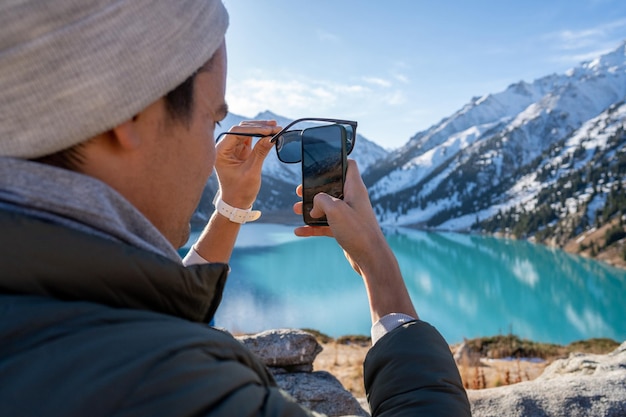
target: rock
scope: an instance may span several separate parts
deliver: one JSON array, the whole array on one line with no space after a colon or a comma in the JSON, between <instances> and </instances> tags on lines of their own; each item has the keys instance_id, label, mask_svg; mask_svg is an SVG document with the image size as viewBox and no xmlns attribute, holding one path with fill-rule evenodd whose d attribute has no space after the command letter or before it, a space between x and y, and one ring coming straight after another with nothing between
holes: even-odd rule
<instances>
[{"instance_id":1,"label":"rock","mask_svg":"<svg viewBox=\"0 0 626 417\"><path fill-rule=\"evenodd\" d=\"M615 350L607 355L597 355L591 354L573 353L566 359L557 360L548 366L537 380L542 381L549 380L567 375L573 376L590 375L600 376L616 372L626 372L626 341Z\"/></svg>"},{"instance_id":2,"label":"rock","mask_svg":"<svg viewBox=\"0 0 626 417\"><path fill-rule=\"evenodd\" d=\"M369 415L361 406L358 400L333 376L326 372L313 372L313 362L322 349L314 336L301 330L279 329L271 330L256 334L236 337L245 346L259 357L268 366L280 388L287 392L300 404L314 411L331 416L365 416Z\"/></svg>"},{"instance_id":3,"label":"rock","mask_svg":"<svg viewBox=\"0 0 626 417\"><path fill-rule=\"evenodd\" d=\"M312 365L315 358L323 349L312 334L300 330L284 329L275 329L252 335L241 336L237 337L246 347L260 357L267 366L276 367L288 367L304 365Z\"/></svg>"},{"instance_id":4,"label":"rock","mask_svg":"<svg viewBox=\"0 0 626 417\"><path fill-rule=\"evenodd\" d=\"M586 417L626 417L626 341L609 355L572 354L566 359L557 360L548 367L540 377L534 380L504 387L481 390L467 390L472 407L472 417L502 416L515 417L549 417L553 416Z\"/></svg>"},{"instance_id":5,"label":"rock","mask_svg":"<svg viewBox=\"0 0 626 417\"><path fill-rule=\"evenodd\" d=\"M313 364L305 364L301 365L294 365L290 366L274 367L270 366L269 368L274 375L279 374L285 373L308 372L313 372Z\"/></svg>"},{"instance_id":6,"label":"rock","mask_svg":"<svg viewBox=\"0 0 626 417\"><path fill-rule=\"evenodd\" d=\"M370 416L361 406L359 402L351 393L347 391L335 377L329 373L324 371L319 371L310 373L286 373L274 375L280 388L288 392L300 404L314 411L325 414L329 416Z\"/></svg>"}]
</instances>

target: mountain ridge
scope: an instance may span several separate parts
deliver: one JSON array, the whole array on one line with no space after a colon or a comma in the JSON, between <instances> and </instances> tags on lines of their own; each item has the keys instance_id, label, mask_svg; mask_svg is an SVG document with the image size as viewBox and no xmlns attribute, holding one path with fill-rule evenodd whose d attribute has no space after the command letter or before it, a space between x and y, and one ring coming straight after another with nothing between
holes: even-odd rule
<instances>
[{"instance_id":1,"label":"mountain ridge","mask_svg":"<svg viewBox=\"0 0 626 417\"><path fill-rule=\"evenodd\" d=\"M620 197L626 184L626 136L624 129L626 116L626 40L613 51L574 67L562 74L550 74L530 82L520 81L512 84L502 91L474 97L457 111L425 130L418 132L398 149L386 150L359 135L353 157L357 159L375 211L382 225L386 227L404 226L435 230L499 234L565 247L571 239L609 224L617 231L626 221L626 202ZM293 189L300 181L299 164L287 166L269 156L263 171L264 179L257 205L267 212L288 213L296 199ZM283 125L291 120L267 111L258 114L255 119L277 119ZM223 126L238 124L244 118L230 114ZM579 248L580 253L595 256L586 244ZM596 255L603 250L601 241L593 249ZM617 242L626 262L623 240ZM282 221L280 215L272 220Z\"/></svg>"},{"instance_id":2,"label":"mountain ridge","mask_svg":"<svg viewBox=\"0 0 626 417\"><path fill-rule=\"evenodd\" d=\"M425 224L431 227L459 230L459 225L449 227L431 212L460 207L463 214L480 213L462 207L473 188L479 189L492 202L498 197L488 190L506 186L506 182L515 179L516 172L529 165L549 147L572 134L586 121L594 117L626 96L626 66L623 52L626 45L623 44L609 55L612 66L600 65L608 60L603 57L585 63L561 76L551 75L535 80L532 84L521 81L508 87L505 91L473 99L456 113L428 129L413 136L406 145L390 154L364 178L372 193L372 198L383 222L406 225ZM402 194L409 199L410 204L398 202L400 210L394 209L393 194ZM473 180L469 188L461 189L455 176ZM428 211L420 201L429 201L425 206L438 204L440 208ZM616 56L623 56L619 67L615 65ZM471 226L467 224L461 230Z\"/></svg>"}]
</instances>

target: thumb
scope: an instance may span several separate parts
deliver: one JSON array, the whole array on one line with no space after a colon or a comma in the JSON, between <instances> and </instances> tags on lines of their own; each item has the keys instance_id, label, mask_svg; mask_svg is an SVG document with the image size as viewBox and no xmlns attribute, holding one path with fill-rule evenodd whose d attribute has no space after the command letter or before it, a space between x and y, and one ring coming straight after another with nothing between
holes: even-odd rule
<instances>
[{"instance_id":1,"label":"thumb","mask_svg":"<svg viewBox=\"0 0 626 417\"><path fill-rule=\"evenodd\" d=\"M335 201L339 199L333 197L325 193L321 192L314 196L313 203L313 207L310 213L311 217L316 218L321 217L325 215L331 210L333 205Z\"/></svg>"}]
</instances>

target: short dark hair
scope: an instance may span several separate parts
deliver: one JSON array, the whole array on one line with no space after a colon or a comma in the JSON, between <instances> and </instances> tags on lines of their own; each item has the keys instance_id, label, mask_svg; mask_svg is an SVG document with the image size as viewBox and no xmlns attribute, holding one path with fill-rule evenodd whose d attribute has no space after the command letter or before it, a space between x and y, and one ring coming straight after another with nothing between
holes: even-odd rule
<instances>
[{"instance_id":1,"label":"short dark hair","mask_svg":"<svg viewBox=\"0 0 626 417\"><path fill-rule=\"evenodd\" d=\"M166 115L169 121L182 123L188 126L192 118L194 107L194 88L196 75L199 73L212 71L216 57L215 53L205 64L192 74L182 83L164 97L165 103Z\"/></svg>"},{"instance_id":2,"label":"short dark hair","mask_svg":"<svg viewBox=\"0 0 626 417\"><path fill-rule=\"evenodd\" d=\"M183 123L187 125L189 124L192 118L194 102L194 89L195 79L197 72L196 72L189 76L186 80L164 96L166 115L170 121Z\"/></svg>"},{"instance_id":3,"label":"short dark hair","mask_svg":"<svg viewBox=\"0 0 626 417\"><path fill-rule=\"evenodd\" d=\"M42 163L74 171L79 171L79 167L84 161L84 156L82 149L85 143L84 141L73 146L54 153L31 159L31 161Z\"/></svg>"},{"instance_id":4,"label":"short dark hair","mask_svg":"<svg viewBox=\"0 0 626 417\"><path fill-rule=\"evenodd\" d=\"M169 121L182 123L186 125L190 123L192 117L194 100L194 86L196 73L194 73L174 89L164 96L166 116ZM69 148L59 151L55 153L32 159L33 161L50 165L74 171L78 171L84 160L84 156L82 150L85 142L81 142Z\"/></svg>"}]
</instances>

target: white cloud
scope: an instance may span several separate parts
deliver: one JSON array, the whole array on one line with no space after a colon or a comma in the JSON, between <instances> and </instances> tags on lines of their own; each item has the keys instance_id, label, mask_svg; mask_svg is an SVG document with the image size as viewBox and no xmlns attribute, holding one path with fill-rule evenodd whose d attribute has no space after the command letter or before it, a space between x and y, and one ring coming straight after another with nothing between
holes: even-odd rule
<instances>
[{"instance_id":1,"label":"white cloud","mask_svg":"<svg viewBox=\"0 0 626 417\"><path fill-rule=\"evenodd\" d=\"M571 63L575 64L595 58L616 48L622 39L617 32L623 33L626 28L626 18L603 23L594 27L579 30L564 30L547 34L543 37L542 41L547 41L554 44L556 50L561 51L552 58L553 61Z\"/></svg>"},{"instance_id":2,"label":"white cloud","mask_svg":"<svg viewBox=\"0 0 626 417\"><path fill-rule=\"evenodd\" d=\"M412 72L411 65L404 61L397 60L391 63L390 72L391 76L397 81L406 84L410 83L410 78L406 74Z\"/></svg>"},{"instance_id":3,"label":"white cloud","mask_svg":"<svg viewBox=\"0 0 626 417\"><path fill-rule=\"evenodd\" d=\"M339 114L343 117L366 113L381 113L373 109L381 106L396 106L403 105L408 101L403 90L390 89L392 82L383 79L371 77L367 78L368 84L341 84L331 81L300 78L293 76L281 76L281 79L257 73L255 76L241 80L229 79L226 97L230 109L233 113L246 116L253 116L262 111L269 109L278 114L288 117L298 117L311 114L320 115Z\"/></svg>"},{"instance_id":4,"label":"white cloud","mask_svg":"<svg viewBox=\"0 0 626 417\"><path fill-rule=\"evenodd\" d=\"M331 88L317 83L307 83L296 80L287 81L272 79L251 78L232 83L227 92L227 99L230 109L235 113L251 116L267 108L280 114L290 115L306 109L317 107L322 108L331 107L337 100L337 92Z\"/></svg>"},{"instance_id":5,"label":"white cloud","mask_svg":"<svg viewBox=\"0 0 626 417\"><path fill-rule=\"evenodd\" d=\"M389 81L381 78L375 77L363 77L363 81L364 81L370 84L376 85L382 87L391 87L392 83Z\"/></svg>"},{"instance_id":6,"label":"white cloud","mask_svg":"<svg viewBox=\"0 0 626 417\"><path fill-rule=\"evenodd\" d=\"M382 97L383 102L391 106L399 106L404 104L407 103L407 99L404 93L405 92L399 91L401 90L396 90Z\"/></svg>"},{"instance_id":7,"label":"white cloud","mask_svg":"<svg viewBox=\"0 0 626 417\"><path fill-rule=\"evenodd\" d=\"M319 40L321 41L332 42L336 42L340 40L339 36L330 32L320 29L316 29L316 34Z\"/></svg>"},{"instance_id":8,"label":"white cloud","mask_svg":"<svg viewBox=\"0 0 626 417\"><path fill-rule=\"evenodd\" d=\"M570 64L580 64L580 63L592 60L613 50L618 45L610 45L612 46L601 49L594 49L593 51L584 53L564 54L558 55L553 57L552 61L556 62L560 62Z\"/></svg>"},{"instance_id":9,"label":"white cloud","mask_svg":"<svg viewBox=\"0 0 626 417\"><path fill-rule=\"evenodd\" d=\"M553 34L560 43L560 48L566 50L571 50L593 46L597 43L598 38L604 36L604 31L599 28L590 29L577 31L566 30Z\"/></svg>"},{"instance_id":10,"label":"white cloud","mask_svg":"<svg viewBox=\"0 0 626 417\"><path fill-rule=\"evenodd\" d=\"M408 84L410 82L409 78L405 75L400 73L397 73L393 74L393 76L396 80L402 83Z\"/></svg>"},{"instance_id":11,"label":"white cloud","mask_svg":"<svg viewBox=\"0 0 626 417\"><path fill-rule=\"evenodd\" d=\"M594 27L576 31L572 30L565 30L548 35L549 36L561 42L561 47L564 49L575 49L581 47L586 47L590 45L593 45L607 37L611 36L614 31L621 29L626 28L626 18L616 20L604 23Z\"/></svg>"}]
</instances>

